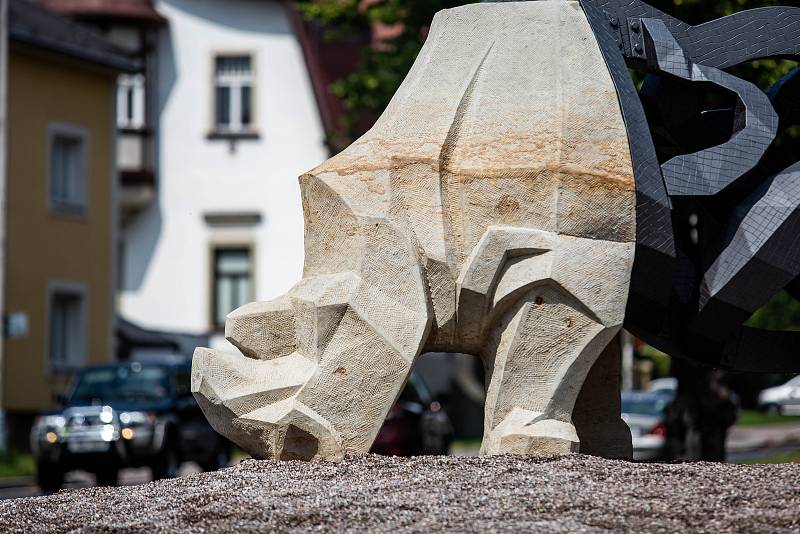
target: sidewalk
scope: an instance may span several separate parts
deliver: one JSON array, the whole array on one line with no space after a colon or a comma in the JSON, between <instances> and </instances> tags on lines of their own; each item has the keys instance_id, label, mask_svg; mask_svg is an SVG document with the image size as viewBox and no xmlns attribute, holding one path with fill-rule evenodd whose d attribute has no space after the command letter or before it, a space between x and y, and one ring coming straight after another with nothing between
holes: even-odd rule
<instances>
[{"instance_id":1,"label":"sidewalk","mask_svg":"<svg viewBox=\"0 0 800 534\"><path fill-rule=\"evenodd\" d=\"M0 477L0 490L7 488L34 485L34 477L30 476L25 477Z\"/></svg>"},{"instance_id":2,"label":"sidewalk","mask_svg":"<svg viewBox=\"0 0 800 534\"><path fill-rule=\"evenodd\" d=\"M775 424L756 426L734 426L729 433L726 445L729 453L738 453L756 450L788 447L793 446L800 447L800 423L780 423Z\"/></svg>"},{"instance_id":3,"label":"sidewalk","mask_svg":"<svg viewBox=\"0 0 800 534\"><path fill-rule=\"evenodd\" d=\"M0 479L0 499L40 496L41 493L33 477L9 477ZM120 471L119 485L124 486L132 486L144 484L151 481L149 468L127 468ZM65 481L64 488L71 489L91 487L95 484L94 476L81 470L68 473ZM199 466L190 462L182 464L178 476L184 476L201 472Z\"/></svg>"}]
</instances>

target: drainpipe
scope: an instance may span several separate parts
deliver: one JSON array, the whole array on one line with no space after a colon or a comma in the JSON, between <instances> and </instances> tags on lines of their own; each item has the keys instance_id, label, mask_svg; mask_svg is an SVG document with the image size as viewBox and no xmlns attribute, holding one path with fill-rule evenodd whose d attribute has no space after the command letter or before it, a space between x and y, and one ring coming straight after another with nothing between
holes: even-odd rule
<instances>
[{"instance_id":1,"label":"drainpipe","mask_svg":"<svg viewBox=\"0 0 800 534\"><path fill-rule=\"evenodd\" d=\"M622 387L623 391L628 391L634 389L634 337L628 331L623 329L621 333L622 357Z\"/></svg>"},{"instance_id":2,"label":"drainpipe","mask_svg":"<svg viewBox=\"0 0 800 534\"><path fill-rule=\"evenodd\" d=\"M4 300L5 296L5 279L6 201L7 159L6 155L7 143L7 98L8 42L8 0L0 0L0 318L5 318ZM5 453L7 449L7 438L4 402L4 335L0 335L0 453Z\"/></svg>"}]
</instances>

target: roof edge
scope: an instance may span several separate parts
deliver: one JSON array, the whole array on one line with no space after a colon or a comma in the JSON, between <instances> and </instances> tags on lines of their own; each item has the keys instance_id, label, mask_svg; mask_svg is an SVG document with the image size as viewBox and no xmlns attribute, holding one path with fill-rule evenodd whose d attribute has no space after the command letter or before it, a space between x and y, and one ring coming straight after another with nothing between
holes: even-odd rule
<instances>
[{"instance_id":1,"label":"roof edge","mask_svg":"<svg viewBox=\"0 0 800 534\"><path fill-rule=\"evenodd\" d=\"M141 71L143 65L125 52L84 26L71 21L42 7L33 4L25 0L12 0L9 4L8 30L10 40L46 50L119 71L131 73Z\"/></svg>"}]
</instances>

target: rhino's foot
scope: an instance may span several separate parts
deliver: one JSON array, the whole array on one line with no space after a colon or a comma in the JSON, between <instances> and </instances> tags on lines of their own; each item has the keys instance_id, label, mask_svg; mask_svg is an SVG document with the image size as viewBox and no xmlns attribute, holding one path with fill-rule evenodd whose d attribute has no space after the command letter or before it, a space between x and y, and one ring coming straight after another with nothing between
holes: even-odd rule
<instances>
[{"instance_id":1,"label":"rhino's foot","mask_svg":"<svg viewBox=\"0 0 800 534\"><path fill-rule=\"evenodd\" d=\"M588 372L619 328L604 326L586 305L558 284L544 279L538 286L534 286L513 305L499 322L492 335L484 355L490 375L486 404L484 444L481 451L485 454L565 454L579 451L580 442L572 420L574 405ZM533 261L547 261L547 257L537 257Z\"/></svg>"},{"instance_id":2,"label":"rhino's foot","mask_svg":"<svg viewBox=\"0 0 800 534\"><path fill-rule=\"evenodd\" d=\"M527 455L531 454L544 455L552 455L567 454L579 451L580 444L575 427L570 423L548 418L543 414L517 408L507 415L505 419L493 430L486 437L482 446L481 454L487 455L508 454Z\"/></svg>"},{"instance_id":3,"label":"rhino's foot","mask_svg":"<svg viewBox=\"0 0 800 534\"><path fill-rule=\"evenodd\" d=\"M410 242L405 249L389 247L403 243L392 227L381 221L368 221L361 270L306 277L285 296L274 301L249 304L231 313L226 320L226 337L242 354L231 354L198 348L193 359L192 390L212 427L258 458L339 460L346 454L367 454L388 412L401 391L430 325L424 282L415 249Z\"/></svg>"},{"instance_id":4,"label":"rhino's foot","mask_svg":"<svg viewBox=\"0 0 800 534\"><path fill-rule=\"evenodd\" d=\"M336 459L343 457L341 438L327 420L298 400L298 393L316 370L316 365L296 353L271 360L253 360L234 354L200 348L195 351L192 372L192 389L202 409L214 428L255 457L260 458L309 460L317 458Z\"/></svg>"}]
</instances>

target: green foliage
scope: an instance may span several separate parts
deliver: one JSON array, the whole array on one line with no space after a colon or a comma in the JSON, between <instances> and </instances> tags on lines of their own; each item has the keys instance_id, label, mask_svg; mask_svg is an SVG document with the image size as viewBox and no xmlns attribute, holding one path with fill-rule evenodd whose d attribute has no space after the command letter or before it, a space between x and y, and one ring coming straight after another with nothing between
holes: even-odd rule
<instances>
[{"instance_id":1,"label":"green foliage","mask_svg":"<svg viewBox=\"0 0 800 534\"><path fill-rule=\"evenodd\" d=\"M382 112L408 72L421 48L433 17L436 11L478 1L474 0L375 0L371 2L360 0L299 0L294 3L306 19L322 25L326 28L326 37L332 39L344 38L366 32L376 23L398 27L398 34L384 41L381 46L364 48L358 69L347 77L337 81L331 87L331 91L341 99L347 112L345 118L345 132L337 132L351 140L360 133L359 129ZM649 0L649 4L691 24L697 24L747 9L792 3L782 0ZM736 68L734 73L757 84L766 89L795 66L793 62L781 60L759 60Z\"/></svg>"},{"instance_id":2,"label":"green foliage","mask_svg":"<svg viewBox=\"0 0 800 534\"><path fill-rule=\"evenodd\" d=\"M35 472L35 463L32 455L20 453L14 451L10 451L4 454L0 454L0 478L19 478L32 476Z\"/></svg>"},{"instance_id":3,"label":"green foliage","mask_svg":"<svg viewBox=\"0 0 800 534\"><path fill-rule=\"evenodd\" d=\"M346 78L336 81L330 90L342 100L346 110L344 135L351 139L359 134L359 127L367 120L376 118L387 105L411 67L421 48L434 15L438 11L473 2L477 0L378 0L370 3L359 0L299 0L295 4L306 19L323 25L326 29L326 37L332 39L342 38L367 31L374 23L397 27L397 34L383 41L379 47L364 47L358 69Z\"/></svg>"},{"instance_id":4,"label":"green foliage","mask_svg":"<svg viewBox=\"0 0 800 534\"><path fill-rule=\"evenodd\" d=\"M640 346L637 352L640 357L651 360L653 364L653 377L658 378L670 376L671 364L671 357L655 348L645 344Z\"/></svg>"},{"instance_id":5,"label":"green foliage","mask_svg":"<svg viewBox=\"0 0 800 534\"><path fill-rule=\"evenodd\" d=\"M245 451L237 446L238 447L234 447L231 456L233 463L238 463L244 460L252 458L250 454Z\"/></svg>"},{"instance_id":6,"label":"green foliage","mask_svg":"<svg viewBox=\"0 0 800 534\"><path fill-rule=\"evenodd\" d=\"M800 417L794 416L774 415L770 415L760 411L754 410L742 410L738 422L737 420L737 425L742 426L758 426L780 424L796 424L800 421Z\"/></svg>"},{"instance_id":7,"label":"green foliage","mask_svg":"<svg viewBox=\"0 0 800 534\"><path fill-rule=\"evenodd\" d=\"M747 464L751 465L764 464L777 464L796 463L800 463L800 451L794 451L789 453L772 456L766 458L752 459L740 461L734 461L733 463Z\"/></svg>"},{"instance_id":8,"label":"green foliage","mask_svg":"<svg viewBox=\"0 0 800 534\"><path fill-rule=\"evenodd\" d=\"M755 312L745 324L747 326L769 330L781 331L788 330L800 330L800 303L785 291L781 291L771 298L769 302L760 309Z\"/></svg>"}]
</instances>

